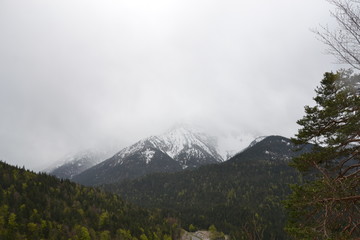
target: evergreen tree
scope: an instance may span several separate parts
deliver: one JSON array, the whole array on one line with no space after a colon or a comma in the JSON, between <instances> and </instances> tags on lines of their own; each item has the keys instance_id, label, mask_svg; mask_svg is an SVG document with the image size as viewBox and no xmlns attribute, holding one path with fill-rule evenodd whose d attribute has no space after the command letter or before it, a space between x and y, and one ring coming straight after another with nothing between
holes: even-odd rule
<instances>
[{"instance_id":1,"label":"evergreen tree","mask_svg":"<svg viewBox=\"0 0 360 240\"><path fill-rule=\"evenodd\" d=\"M297 122L301 127L293 141L299 146L309 143L314 144L313 151L301 155L293 159L292 165L304 174L303 182L292 187L293 191L286 202L290 213L290 218L287 228L288 232L299 239L358 239L360 235L360 76L348 71L340 71L336 74L326 72L320 86L316 90L315 107L305 106L306 115Z\"/></svg>"}]
</instances>

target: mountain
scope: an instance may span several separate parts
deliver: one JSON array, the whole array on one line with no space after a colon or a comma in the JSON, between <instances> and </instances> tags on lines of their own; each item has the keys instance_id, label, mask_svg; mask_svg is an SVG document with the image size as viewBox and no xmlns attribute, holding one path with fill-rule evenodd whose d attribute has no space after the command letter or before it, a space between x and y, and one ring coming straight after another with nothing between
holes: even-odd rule
<instances>
[{"instance_id":1,"label":"mountain","mask_svg":"<svg viewBox=\"0 0 360 240\"><path fill-rule=\"evenodd\" d=\"M223 158L218 153L216 149L216 139L209 136L203 133L201 133L187 127L181 126L172 129L162 135L149 137L149 138L142 140L129 147L125 148L115 155L118 160L118 163L121 163L123 159L145 148L151 147L152 148L157 149L170 157L180 165L182 169L191 168L195 168L201 165L212 163L222 162ZM152 158L147 160L151 161Z\"/></svg>"},{"instance_id":2,"label":"mountain","mask_svg":"<svg viewBox=\"0 0 360 240\"><path fill-rule=\"evenodd\" d=\"M176 226L177 220L162 216L160 212L147 210L124 201L117 195L111 194L95 188L84 187L67 180L58 179L43 173L39 174L12 166L0 161L0 239L92 239L96 240L105 239L147 239L151 240L166 239L179 239L180 229Z\"/></svg>"},{"instance_id":3,"label":"mountain","mask_svg":"<svg viewBox=\"0 0 360 240\"><path fill-rule=\"evenodd\" d=\"M210 224L214 224L218 230L231 234L232 239L251 239L252 234L257 235L252 239L287 239L284 227L286 216L282 202L290 192L289 184L299 182L299 175L294 169L288 166L289 162L294 156L310 150L312 146L306 146L300 151L294 151L295 147L289 139L279 136L270 136L257 139L247 148L224 163L202 166L195 169L172 173L160 173L133 180L128 180L115 184L105 185L106 190L117 193L128 200L145 207L158 208L174 214L179 218L185 228L190 225L198 229L207 228Z\"/></svg>"},{"instance_id":4,"label":"mountain","mask_svg":"<svg viewBox=\"0 0 360 240\"><path fill-rule=\"evenodd\" d=\"M162 135L149 137L123 149L112 157L102 162L75 176L72 180L85 185L96 185L108 183L118 182L124 179L131 179L158 172L174 172L186 169L193 169L203 165L222 162L223 158L219 154L216 149L216 139L199 132L182 126L171 129Z\"/></svg>"},{"instance_id":5,"label":"mountain","mask_svg":"<svg viewBox=\"0 0 360 240\"><path fill-rule=\"evenodd\" d=\"M264 136L262 137L257 137L254 141L250 143L249 147L245 149L227 161L227 164L231 164L235 162L240 161L258 159L266 160L270 162L276 161L277 162L283 162L288 163L293 157L297 156L302 153L311 151L313 145L305 145L300 149L293 144L290 139L284 137L278 136Z\"/></svg>"},{"instance_id":6,"label":"mountain","mask_svg":"<svg viewBox=\"0 0 360 240\"><path fill-rule=\"evenodd\" d=\"M87 150L88 151L83 151L73 155L69 155L63 160L59 161L56 165L49 168L44 171L59 178L66 179L71 179L75 176L106 159L111 156L110 151Z\"/></svg>"}]
</instances>

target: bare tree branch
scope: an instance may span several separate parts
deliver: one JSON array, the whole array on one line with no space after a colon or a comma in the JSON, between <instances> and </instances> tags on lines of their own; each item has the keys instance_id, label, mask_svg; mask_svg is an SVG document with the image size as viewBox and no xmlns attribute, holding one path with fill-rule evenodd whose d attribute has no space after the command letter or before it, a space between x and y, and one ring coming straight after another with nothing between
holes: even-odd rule
<instances>
[{"instance_id":1,"label":"bare tree branch","mask_svg":"<svg viewBox=\"0 0 360 240\"><path fill-rule=\"evenodd\" d=\"M348 64L354 68L360 70L360 9L358 5L360 1L356 0L327 0L336 7L336 11L330 14L336 19L339 27L337 30L331 30L327 27L321 27L321 31L317 30L313 31L318 36L320 40L329 47L328 51L337 58L340 63L344 63Z\"/></svg>"}]
</instances>

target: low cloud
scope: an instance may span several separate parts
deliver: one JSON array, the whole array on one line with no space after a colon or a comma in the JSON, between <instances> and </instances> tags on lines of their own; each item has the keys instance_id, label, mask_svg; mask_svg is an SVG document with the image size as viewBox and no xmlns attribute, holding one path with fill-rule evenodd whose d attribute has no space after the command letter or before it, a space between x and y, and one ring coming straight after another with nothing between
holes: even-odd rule
<instances>
[{"instance_id":1,"label":"low cloud","mask_svg":"<svg viewBox=\"0 0 360 240\"><path fill-rule=\"evenodd\" d=\"M337 66L332 64L332 58L323 54L325 48L314 36L309 29L319 24L331 22L329 13L330 5L325 1L264 1L217 1L213 0L191 1L111 1L79 1L15 1L5 0L0 3L0 115L0 159L38 170L68 153L82 149L111 144L122 147L149 135L161 133L176 123L185 122L200 125L214 134L263 135L276 134L291 136L297 131L296 120L303 115L303 106L311 103L313 91L325 71L335 70Z\"/></svg>"}]
</instances>

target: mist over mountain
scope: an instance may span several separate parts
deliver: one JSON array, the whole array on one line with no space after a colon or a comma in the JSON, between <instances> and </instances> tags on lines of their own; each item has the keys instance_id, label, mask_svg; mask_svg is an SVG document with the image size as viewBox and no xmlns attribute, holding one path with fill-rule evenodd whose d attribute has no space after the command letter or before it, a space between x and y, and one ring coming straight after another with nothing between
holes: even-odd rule
<instances>
[{"instance_id":1,"label":"mist over mountain","mask_svg":"<svg viewBox=\"0 0 360 240\"><path fill-rule=\"evenodd\" d=\"M68 179L72 179L73 176L77 175L95 165L101 162L110 157L114 152L110 150L103 150L92 149L84 151L74 154L70 154L63 159L54 164L46 169L44 171L59 178Z\"/></svg>"},{"instance_id":2,"label":"mist over mountain","mask_svg":"<svg viewBox=\"0 0 360 240\"><path fill-rule=\"evenodd\" d=\"M162 172L174 172L186 169L193 169L203 165L223 162L224 158L218 153L217 146L217 139L188 126L182 125L173 128L162 134L157 136L153 136L143 139L132 145L123 149L110 158L84 171L73 178L74 181L87 185L94 185L120 181L124 179L140 177L151 173Z\"/></svg>"}]
</instances>

